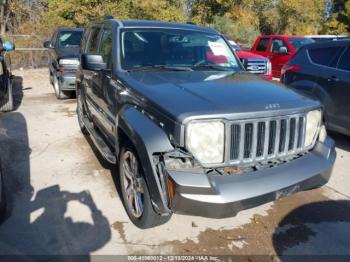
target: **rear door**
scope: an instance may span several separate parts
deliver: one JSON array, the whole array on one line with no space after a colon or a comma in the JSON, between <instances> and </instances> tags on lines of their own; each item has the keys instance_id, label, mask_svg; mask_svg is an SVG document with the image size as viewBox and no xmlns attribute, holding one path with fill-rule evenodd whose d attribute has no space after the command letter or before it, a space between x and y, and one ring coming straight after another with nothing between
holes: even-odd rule
<instances>
[{"instance_id":1,"label":"rear door","mask_svg":"<svg viewBox=\"0 0 350 262\"><path fill-rule=\"evenodd\" d=\"M337 70L334 70L328 77L332 84L332 90L331 90L333 98L337 106L336 111L336 123L340 128L344 128L346 133L350 133L350 47L347 47L343 53L340 58L337 66Z\"/></svg>"},{"instance_id":2,"label":"rear door","mask_svg":"<svg viewBox=\"0 0 350 262\"><path fill-rule=\"evenodd\" d=\"M56 31L53 35L51 41L53 48L49 48L48 50L49 58L49 67L50 71L54 73L58 68L57 58L56 51L56 43L58 32Z\"/></svg>"},{"instance_id":3,"label":"rear door","mask_svg":"<svg viewBox=\"0 0 350 262\"><path fill-rule=\"evenodd\" d=\"M344 47L340 46L324 46L320 47L316 47L308 49L308 54L311 61L310 61L314 66L314 75L316 79L316 84L312 91L314 96L318 98L321 101L325 108L325 113L328 126L333 129L339 129L335 127L339 126L339 103L341 99L339 96L340 95L339 91L344 88L340 88L339 82L340 76L340 70L337 69L337 63L341 54L344 52Z\"/></svg>"},{"instance_id":4,"label":"rear door","mask_svg":"<svg viewBox=\"0 0 350 262\"><path fill-rule=\"evenodd\" d=\"M5 69L4 62L4 58L1 54L0 57L0 107L4 105L7 101L7 92L8 88L7 85L8 83L6 74Z\"/></svg>"},{"instance_id":5,"label":"rear door","mask_svg":"<svg viewBox=\"0 0 350 262\"><path fill-rule=\"evenodd\" d=\"M101 117L100 108L103 103L103 93L100 87L101 83L100 75L98 71L88 70L84 70L84 82L86 94L86 101L90 112L93 116L95 121L97 120L96 124L101 124L103 118ZM85 53L90 54L98 54L98 50L101 34L101 27L92 27L90 33L88 42Z\"/></svg>"},{"instance_id":6,"label":"rear door","mask_svg":"<svg viewBox=\"0 0 350 262\"><path fill-rule=\"evenodd\" d=\"M291 50L288 46L284 39L274 37L276 38L272 38L272 41L269 50L268 58L269 58L272 65L272 73L273 77L279 78L281 75L281 70L284 64L286 64L292 57ZM287 54L280 54L279 51L281 47L285 47L287 50Z\"/></svg>"},{"instance_id":7,"label":"rear door","mask_svg":"<svg viewBox=\"0 0 350 262\"><path fill-rule=\"evenodd\" d=\"M98 72L99 74L99 79L100 87L99 85L100 92L103 98L99 104L103 120L102 124L104 129L108 135L111 140L113 139L114 135L115 119L117 106L116 103L116 97L115 88L111 85L112 81L112 70L113 46L112 29L108 26L104 26L101 35L101 40L99 48L99 54L103 57L103 61L107 64L107 68ZM114 141L109 141L113 143Z\"/></svg>"}]
</instances>

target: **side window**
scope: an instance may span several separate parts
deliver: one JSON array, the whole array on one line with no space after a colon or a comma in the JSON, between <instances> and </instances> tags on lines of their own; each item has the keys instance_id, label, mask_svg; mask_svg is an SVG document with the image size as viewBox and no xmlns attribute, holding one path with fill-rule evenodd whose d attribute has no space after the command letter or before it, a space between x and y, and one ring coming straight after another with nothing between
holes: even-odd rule
<instances>
[{"instance_id":1,"label":"side window","mask_svg":"<svg viewBox=\"0 0 350 262\"><path fill-rule=\"evenodd\" d=\"M3 76L4 74L4 70L3 63L4 62L0 61L0 76Z\"/></svg>"},{"instance_id":2,"label":"side window","mask_svg":"<svg viewBox=\"0 0 350 262\"><path fill-rule=\"evenodd\" d=\"M329 66L335 64L333 63L332 63L338 56L340 53L342 49L342 47L320 47L318 48L313 48L308 50L309 56L311 60L313 63L325 66Z\"/></svg>"},{"instance_id":3,"label":"side window","mask_svg":"<svg viewBox=\"0 0 350 262\"><path fill-rule=\"evenodd\" d=\"M99 52L102 56L104 60L105 63L107 63L107 68L109 69L111 68L112 54L112 31L109 29L105 29L103 32L101 40L100 48L100 52Z\"/></svg>"},{"instance_id":4,"label":"side window","mask_svg":"<svg viewBox=\"0 0 350 262\"><path fill-rule=\"evenodd\" d=\"M55 32L52 37L51 41L54 47L55 46L56 47L57 36L58 32Z\"/></svg>"},{"instance_id":5,"label":"side window","mask_svg":"<svg viewBox=\"0 0 350 262\"><path fill-rule=\"evenodd\" d=\"M264 38L260 39L260 40L256 48L256 51L261 52L266 52L270 39L268 38Z\"/></svg>"},{"instance_id":6,"label":"side window","mask_svg":"<svg viewBox=\"0 0 350 262\"><path fill-rule=\"evenodd\" d=\"M350 71L350 48L348 47L347 49L340 59L338 66L338 68L348 71Z\"/></svg>"},{"instance_id":7,"label":"side window","mask_svg":"<svg viewBox=\"0 0 350 262\"><path fill-rule=\"evenodd\" d=\"M290 52L289 48L288 47L282 39L273 39L272 42L271 46L271 50L269 50L273 53L278 53L281 47L286 47L288 52Z\"/></svg>"},{"instance_id":8,"label":"side window","mask_svg":"<svg viewBox=\"0 0 350 262\"><path fill-rule=\"evenodd\" d=\"M93 28L90 37L89 42L88 53L97 53L98 49L99 39L100 32L100 28Z\"/></svg>"},{"instance_id":9,"label":"side window","mask_svg":"<svg viewBox=\"0 0 350 262\"><path fill-rule=\"evenodd\" d=\"M88 42L89 36L91 31L90 29L86 29L83 35L81 42L81 53L83 53L87 50L86 49Z\"/></svg>"}]
</instances>

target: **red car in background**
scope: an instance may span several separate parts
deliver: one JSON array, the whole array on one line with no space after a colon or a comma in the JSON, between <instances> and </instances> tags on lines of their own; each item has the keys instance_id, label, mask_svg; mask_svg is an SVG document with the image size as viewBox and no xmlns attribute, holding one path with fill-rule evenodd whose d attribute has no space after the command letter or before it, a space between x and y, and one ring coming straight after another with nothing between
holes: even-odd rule
<instances>
[{"instance_id":1,"label":"red car in background","mask_svg":"<svg viewBox=\"0 0 350 262\"><path fill-rule=\"evenodd\" d=\"M269 59L272 65L272 76L278 78L281 76L281 70L284 64L288 62L298 50L298 49L304 45L309 44L315 41L307 37L299 36L277 35L264 35L258 37L253 46L251 52L265 57Z\"/></svg>"},{"instance_id":2,"label":"red car in background","mask_svg":"<svg viewBox=\"0 0 350 262\"><path fill-rule=\"evenodd\" d=\"M234 50L239 59L240 59L246 70L252 73L260 75L264 78L267 79L272 79L271 66L269 59L265 57L251 52L251 51L242 49L239 44L238 44L230 37L226 35L223 35L227 40L230 45Z\"/></svg>"}]
</instances>

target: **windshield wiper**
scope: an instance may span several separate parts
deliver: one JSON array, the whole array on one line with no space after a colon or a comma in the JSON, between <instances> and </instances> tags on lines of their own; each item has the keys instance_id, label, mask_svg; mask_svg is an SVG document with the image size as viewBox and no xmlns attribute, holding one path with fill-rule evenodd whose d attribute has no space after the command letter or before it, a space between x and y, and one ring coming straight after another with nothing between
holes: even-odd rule
<instances>
[{"instance_id":1,"label":"windshield wiper","mask_svg":"<svg viewBox=\"0 0 350 262\"><path fill-rule=\"evenodd\" d=\"M127 70L130 71L139 71L156 70L173 71L194 71L189 67L174 66L160 65L149 65L151 66L146 66L134 67Z\"/></svg>"},{"instance_id":2,"label":"windshield wiper","mask_svg":"<svg viewBox=\"0 0 350 262\"><path fill-rule=\"evenodd\" d=\"M208 69L216 71L233 71L234 69L230 67L225 67L213 64L202 64L198 65L195 65L191 67L194 70L199 70L204 69L208 70Z\"/></svg>"}]
</instances>

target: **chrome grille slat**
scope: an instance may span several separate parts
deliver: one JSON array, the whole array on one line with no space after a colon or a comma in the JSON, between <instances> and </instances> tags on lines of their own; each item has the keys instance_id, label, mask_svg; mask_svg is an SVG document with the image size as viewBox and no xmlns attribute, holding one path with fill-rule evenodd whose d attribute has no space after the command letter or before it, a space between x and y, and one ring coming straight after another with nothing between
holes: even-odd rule
<instances>
[{"instance_id":1,"label":"chrome grille slat","mask_svg":"<svg viewBox=\"0 0 350 262\"><path fill-rule=\"evenodd\" d=\"M265 61L257 60L251 60L247 59L245 65L246 70L252 73L259 74L264 74L266 71L266 63Z\"/></svg>"},{"instance_id":2,"label":"chrome grille slat","mask_svg":"<svg viewBox=\"0 0 350 262\"><path fill-rule=\"evenodd\" d=\"M273 156L275 159L278 155L280 142L281 128L281 121L283 120L277 120L276 123L276 130L275 143L275 147L273 152Z\"/></svg>"},{"instance_id":3,"label":"chrome grille slat","mask_svg":"<svg viewBox=\"0 0 350 262\"><path fill-rule=\"evenodd\" d=\"M263 160L265 162L283 158L296 154L304 150L305 130L306 127L305 114L297 114L295 115L257 119L237 121L231 123L230 150L230 163L233 164L251 165Z\"/></svg>"},{"instance_id":4,"label":"chrome grille slat","mask_svg":"<svg viewBox=\"0 0 350 262\"><path fill-rule=\"evenodd\" d=\"M265 128L266 126L265 135L264 148L263 159L267 159L269 146L270 129L270 121L265 121Z\"/></svg>"},{"instance_id":5,"label":"chrome grille slat","mask_svg":"<svg viewBox=\"0 0 350 262\"><path fill-rule=\"evenodd\" d=\"M253 131L252 146L252 150L251 157L252 161L255 161L256 157L257 149L258 133L258 122L254 122L253 125Z\"/></svg>"},{"instance_id":6,"label":"chrome grille slat","mask_svg":"<svg viewBox=\"0 0 350 262\"><path fill-rule=\"evenodd\" d=\"M289 148L290 134L290 125L291 119L289 118L287 119L286 120L286 133L285 142L283 154L287 154Z\"/></svg>"},{"instance_id":7,"label":"chrome grille slat","mask_svg":"<svg viewBox=\"0 0 350 262\"><path fill-rule=\"evenodd\" d=\"M299 134L298 129L299 131L299 119L301 118L297 117L295 119L295 133L294 142L293 149L293 153L296 152L298 146Z\"/></svg>"},{"instance_id":8,"label":"chrome grille slat","mask_svg":"<svg viewBox=\"0 0 350 262\"><path fill-rule=\"evenodd\" d=\"M239 150L239 160L243 159L244 153L244 146L245 130L245 124L242 123L240 126L240 133Z\"/></svg>"}]
</instances>

